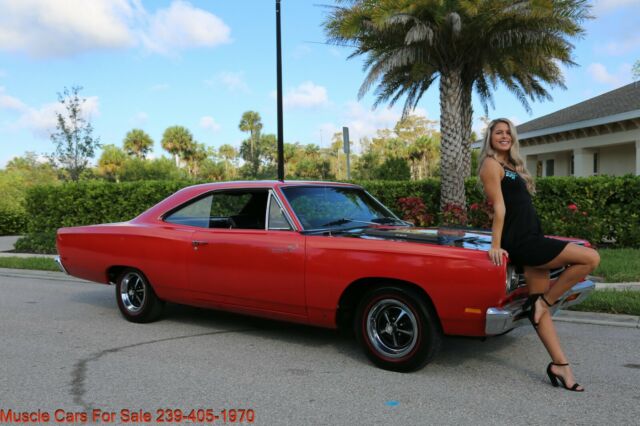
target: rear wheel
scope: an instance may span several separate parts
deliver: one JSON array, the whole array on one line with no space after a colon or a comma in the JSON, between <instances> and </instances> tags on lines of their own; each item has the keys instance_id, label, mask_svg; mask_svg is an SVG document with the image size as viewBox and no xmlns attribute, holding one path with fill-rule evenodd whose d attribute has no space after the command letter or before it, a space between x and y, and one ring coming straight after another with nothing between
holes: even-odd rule
<instances>
[{"instance_id":1,"label":"rear wheel","mask_svg":"<svg viewBox=\"0 0 640 426\"><path fill-rule=\"evenodd\" d=\"M139 323L144 323L154 321L161 315L164 304L156 295L144 274L138 270L130 268L123 271L118 278L116 282L116 298L118 306L123 316L129 321Z\"/></svg>"},{"instance_id":2,"label":"rear wheel","mask_svg":"<svg viewBox=\"0 0 640 426\"><path fill-rule=\"evenodd\" d=\"M413 371L423 367L432 359L441 347L442 336L435 312L425 303L420 294L411 289L398 287L382 287L367 293L358 306L355 321L355 331L357 339L368 358L377 366L384 369L403 372Z\"/></svg>"}]
</instances>

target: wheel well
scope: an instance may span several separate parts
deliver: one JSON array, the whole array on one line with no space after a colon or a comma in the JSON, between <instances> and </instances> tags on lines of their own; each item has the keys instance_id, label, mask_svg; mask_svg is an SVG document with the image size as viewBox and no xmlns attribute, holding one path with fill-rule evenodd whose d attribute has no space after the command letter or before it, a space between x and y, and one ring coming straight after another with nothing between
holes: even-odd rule
<instances>
[{"instance_id":1,"label":"wheel well","mask_svg":"<svg viewBox=\"0 0 640 426\"><path fill-rule=\"evenodd\" d=\"M352 328L354 316L359 302L366 293L374 289L387 286L394 286L404 288L410 288L419 294L428 307L433 310L434 316L437 320L437 326L442 330L441 324L433 303L430 297L423 288L411 282L395 279L376 277L364 278L355 281L349 285L340 298L336 315L336 323L339 329L345 331L350 331Z\"/></svg>"},{"instance_id":2,"label":"wheel well","mask_svg":"<svg viewBox=\"0 0 640 426\"><path fill-rule=\"evenodd\" d=\"M107 278L109 283L115 283L117 279L124 270L128 268L132 268L130 266L122 265L113 265L115 266L110 266L107 270Z\"/></svg>"}]
</instances>

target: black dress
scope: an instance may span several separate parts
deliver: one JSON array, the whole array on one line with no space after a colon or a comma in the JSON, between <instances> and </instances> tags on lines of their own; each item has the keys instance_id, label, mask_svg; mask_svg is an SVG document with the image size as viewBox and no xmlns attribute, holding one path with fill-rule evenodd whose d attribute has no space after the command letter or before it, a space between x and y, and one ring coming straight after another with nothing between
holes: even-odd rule
<instances>
[{"instance_id":1,"label":"black dress","mask_svg":"<svg viewBox=\"0 0 640 426\"><path fill-rule=\"evenodd\" d=\"M506 210L505 218L501 241L501 247L508 252L510 262L518 266L538 266L546 263L558 256L569 242L545 237L538 217L530 195L527 189L525 180L515 171L503 166L505 174L501 182L501 188Z\"/></svg>"}]
</instances>

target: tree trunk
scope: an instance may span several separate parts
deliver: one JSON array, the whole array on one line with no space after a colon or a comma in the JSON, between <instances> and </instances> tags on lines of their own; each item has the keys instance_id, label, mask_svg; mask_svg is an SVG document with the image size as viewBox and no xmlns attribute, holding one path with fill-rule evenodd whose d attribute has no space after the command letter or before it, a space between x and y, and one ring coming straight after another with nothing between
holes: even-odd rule
<instances>
[{"instance_id":1,"label":"tree trunk","mask_svg":"<svg viewBox=\"0 0 640 426\"><path fill-rule=\"evenodd\" d=\"M440 78L440 103L441 115L440 119L441 135L441 161L440 165L441 175L441 192L440 207L443 211L446 205L458 206L464 209L466 203L463 171L462 144L463 130L461 126L461 119L463 96L463 88L460 70L448 70L442 72Z\"/></svg>"},{"instance_id":2,"label":"tree trunk","mask_svg":"<svg viewBox=\"0 0 640 426\"><path fill-rule=\"evenodd\" d=\"M473 141L471 140L473 108L472 106L471 99L472 92L471 87L463 89L462 97L462 109L460 117L461 118L462 140L462 174L465 179L471 176L471 174L476 172L471 170L471 145Z\"/></svg>"}]
</instances>

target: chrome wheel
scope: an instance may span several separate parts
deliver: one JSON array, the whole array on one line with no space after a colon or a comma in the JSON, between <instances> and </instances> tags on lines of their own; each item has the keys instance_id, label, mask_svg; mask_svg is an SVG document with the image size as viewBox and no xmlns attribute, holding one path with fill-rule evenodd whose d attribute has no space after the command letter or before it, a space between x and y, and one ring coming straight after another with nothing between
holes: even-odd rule
<instances>
[{"instance_id":1,"label":"chrome wheel","mask_svg":"<svg viewBox=\"0 0 640 426\"><path fill-rule=\"evenodd\" d=\"M366 331L368 338L375 350L387 357L392 358L400 358L404 357L414 349L418 340L418 332L419 328L417 319L412 311L407 305L396 299L383 299L374 304L368 312L366 320Z\"/></svg>"},{"instance_id":2,"label":"chrome wheel","mask_svg":"<svg viewBox=\"0 0 640 426\"><path fill-rule=\"evenodd\" d=\"M141 311L145 303L147 286L142 276L136 272L129 272L121 278L120 297L124 308L130 313L135 314Z\"/></svg>"}]
</instances>

